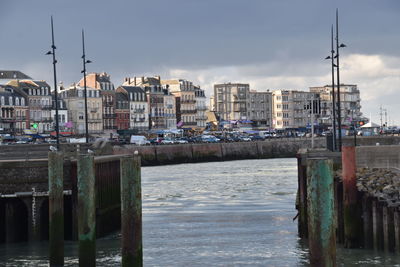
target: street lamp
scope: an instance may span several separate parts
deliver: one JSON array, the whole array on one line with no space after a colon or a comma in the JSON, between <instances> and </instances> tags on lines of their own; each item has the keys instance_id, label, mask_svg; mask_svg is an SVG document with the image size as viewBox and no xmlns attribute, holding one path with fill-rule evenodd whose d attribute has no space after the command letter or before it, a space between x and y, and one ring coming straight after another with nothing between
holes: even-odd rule
<instances>
[{"instance_id":1,"label":"street lamp","mask_svg":"<svg viewBox=\"0 0 400 267\"><path fill-rule=\"evenodd\" d=\"M51 46L52 50L47 52L45 55L52 55L53 57L53 67L54 83L55 99L56 123L55 127L56 133L56 145L58 151L59 149L59 124L58 105L58 97L57 84L56 69L56 65L57 61L55 57L55 51L56 47L54 43L54 31L53 22L53 18L51 15L51 26L52 40L52 44Z\"/></svg>"},{"instance_id":2,"label":"street lamp","mask_svg":"<svg viewBox=\"0 0 400 267\"><path fill-rule=\"evenodd\" d=\"M338 113L337 120L338 118L339 139L338 141L339 151L341 151L342 141L341 122L341 112L340 93L340 84L339 57L339 48L343 48L347 46L344 44L340 44L339 46L339 40L338 13L338 9L336 9L336 54L335 59L336 57L337 79L337 105Z\"/></svg>"},{"instance_id":3,"label":"street lamp","mask_svg":"<svg viewBox=\"0 0 400 267\"><path fill-rule=\"evenodd\" d=\"M85 49L84 34L84 30L82 30L82 43L83 53L82 57L83 63L83 70L80 72L83 73L84 81L84 90L85 108L85 129L86 143L89 143L88 123L88 119L87 102L87 94L86 75L86 64L92 63L92 61L88 60L86 60Z\"/></svg>"},{"instance_id":4,"label":"street lamp","mask_svg":"<svg viewBox=\"0 0 400 267\"><path fill-rule=\"evenodd\" d=\"M332 144L333 150L336 150L336 109L335 104L336 106L335 95L335 90L334 73L334 69L336 66L336 64L334 64L334 58L337 56L334 56L335 52L333 46L334 41L333 40L333 24L331 27L331 56L328 56L324 59L331 59L331 63L332 81L332 113L333 117L332 119L333 137Z\"/></svg>"}]
</instances>

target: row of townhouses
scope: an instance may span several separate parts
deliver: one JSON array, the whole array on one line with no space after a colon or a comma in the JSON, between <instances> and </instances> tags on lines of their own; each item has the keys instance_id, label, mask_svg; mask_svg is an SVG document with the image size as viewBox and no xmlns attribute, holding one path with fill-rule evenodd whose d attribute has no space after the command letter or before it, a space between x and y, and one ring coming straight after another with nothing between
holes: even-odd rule
<instances>
[{"instance_id":1,"label":"row of townhouses","mask_svg":"<svg viewBox=\"0 0 400 267\"><path fill-rule=\"evenodd\" d=\"M126 78L121 86L115 87L107 73L91 73L86 76L87 101L85 101L84 84L84 78L70 86L59 85L58 92L58 107L60 131L78 134L84 134L86 130L85 112L87 109L88 127L89 133L96 134L107 134L114 133L118 130L133 130L137 132L182 128L196 130L204 130L206 126L206 97L203 89L189 81L181 79L173 80L161 80L160 76L152 77L140 77ZM22 133L31 132L44 133L54 131L55 117L55 107L54 92L47 82L36 80L18 71L0 71L0 132L5 133Z\"/></svg>"},{"instance_id":2,"label":"row of townhouses","mask_svg":"<svg viewBox=\"0 0 400 267\"><path fill-rule=\"evenodd\" d=\"M214 111L221 121L234 122L238 121L251 123L253 128L260 129L278 129L282 130L306 128L311 126L313 120L315 125L322 129L329 129L332 125L332 86L310 87L309 91L291 90L275 90L260 92L254 90L250 90L249 84L235 83L214 84L214 95L210 100L210 110ZM357 85L341 84L340 89L341 108L340 112L342 125L346 127L351 125L355 122L365 121L368 119L363 117L361 112L360 95ZM314 116L311 116L311 110L314 110ZM336 100L338 95L336 91Z\"/></svg>"}]
</instances>

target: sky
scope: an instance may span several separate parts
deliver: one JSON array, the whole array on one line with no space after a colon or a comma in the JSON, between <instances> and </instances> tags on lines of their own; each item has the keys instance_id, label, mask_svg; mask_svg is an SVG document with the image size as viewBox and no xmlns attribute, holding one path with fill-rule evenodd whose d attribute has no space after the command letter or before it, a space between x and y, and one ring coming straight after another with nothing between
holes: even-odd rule
<instances>
[{"instance_id":1,"label":"sky","mask_svg":"<svg viewBox=\"0 0 400 267\"><path fill-rule=\"evenodd\" d=\"M389 124L400 125L400 107L397 103L400 98L400 1L396 0L324 0L127 0L0 0L0 69L19 70L36 79L47 80L49 84L53 84L51 57L43 55L50 49L51 41L50 16L54 18L58 81L63 81L65 86L80 80L82 67L81 30L85 30L86 56L94 63L87 65L88 72L107 72L116 86L120 85L125 77L160 75L162 79L178 78L190 80L205 89L207 97L213 93L213 84L227 82L249 83L251 88L260 91L279 89L307 90L312 86L322 86L331 83L331 68L329 60L323 60L331 51L331 25L335 23L335 9L339 9L339 41L348 46L340 50L340 83L357 84L361 92L362 113L376 123L380 122L379 110L380 106L387 110Z\"/></svg>"}]
</instances>

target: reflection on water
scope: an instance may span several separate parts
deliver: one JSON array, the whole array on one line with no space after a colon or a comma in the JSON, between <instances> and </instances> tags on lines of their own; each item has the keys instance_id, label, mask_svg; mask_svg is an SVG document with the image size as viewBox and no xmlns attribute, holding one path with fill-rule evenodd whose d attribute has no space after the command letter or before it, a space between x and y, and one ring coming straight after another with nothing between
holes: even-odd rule
<instances>
[{"instance_id":1,"label":"reflection on water","mask_svg":"<svg viewBox=\"0 0 400 267\"><path fill-rule=\"evenodd\" d=\"M297 221L293 222L296 212L294 206L297 187L297 172L295 159L270 159L266 160L253 160L146 167L142 169L143 197L143 230L144 266L308 266L307 246L297 237ZM15 266L47 266L47 258L48 242L0 245L0 265ZM379 254L364 250L345 250L338 248L338 261L340 266L398 266L399 258L392 255ZM120 266L120 239L119 232L97 241L97 266ZM65 248L66 266L77 266L77 243L67 242Z\"/></svg>"}]
</instances>

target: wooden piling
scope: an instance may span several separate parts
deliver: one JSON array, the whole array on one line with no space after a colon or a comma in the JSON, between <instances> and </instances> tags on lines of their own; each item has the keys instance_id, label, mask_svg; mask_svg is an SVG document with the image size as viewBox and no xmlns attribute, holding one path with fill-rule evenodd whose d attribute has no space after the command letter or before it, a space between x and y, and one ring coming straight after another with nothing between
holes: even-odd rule
<instances>
[{"instance_id":1,"label":"wooden piling","mask_svg":"<svg viewBox=\"0 0 400 267\"><path fill-rule=\"evenodd\" d=\"M78 162L78 228L79 250L79 266L86 267L96 266L96 213L95 190L95 180L94 157L91 155L80 155Z\"/></svg>"},{"instance_id":2,"label":"wooden piling","mask_svg":"<svg viewBox=\"0 0 400 267\"><path fill-rule=\"evenodd\" d=\"M303 159L301 154L297 154L298 170L298 205L297 207L299 215L298 218L298 229L299 237L302 238L307 238L308 236L307 210L307 185L306 168L307 167L302 164Z\"/></svg>"},{"instance_id":3,"label":"wooden piling","mask_svg":"<svg viewBox=\"0 0 400 267\"><path fill-rule=\"evenodd\" d=\"M358 194L356 176L356 165L355 146L342 146L342 167L343 189L343 209L344 231L344 248L357 248L361 247L363 238L363 233L362 231L363 227L362 222L360 205L358 203Z\"/></svg>"},{"instance_id":4,"label":"wooden piling","mask_svg":"<svg viewBox=\"0 0 400 267\"><path fill-rule=\"evenodd\" d=\"M372 202L372 207L373 227L373 246L375 250L382 250L383 248L383 228L382 213L382 209L381 205L377 199L373 199Z\"/></svg>"},{"instance_id":5,"label":"wooden piling","mask_svg":"<svg viewBox=\"0 0 400 267\"><path fill-rule=\"evenodd\" d=\"M307 192L308 214L308 226L310 257L310 262L311 266L336 266L336 247L335 224L333 176L333 165L332 160L323 158L317 159L308 159L307 164Z\"/></svg>"},{"instance_id":6,"label":"wooden piling","mask_svg":"<svg viewBox=\"0 0 400 267\"><path fill-rule=\"evenodd\" d=\"M362 207L363 227L363 247L367 249L371 249L374 247L373 236L373 225L372 206L372 202L371 198L366 194L368 193L364 193L362 199Z\"/></svg>"},{"instance_id":7,"label":"wooden piling","mask_svg":"<svg viewBox=\"0 0 400 267\"><path fill-rule=\"evenodd\" d=\"M400 217L399 210L400 209L396 208L394 210L394 229L395 247L395 252L399 254L400 254Z\"/></svg>"},{"instance_id":8,"label":"wooden piling","mask_svg":"<svg viewBox=\"0 0 400 267\"><path fill-rule=\"evenodd\" d=\"M60 152L52 151L48 153L48 170L49 192L49 260L50 266L64 266L64 212L63 189L63 154Z\"/></svg>"},{"instance_id":9,"label":"wooden piling","mask_svg":"<svg viewBox=\"0 0 400 267\"><path fill-rule=\"evenodd\" d=\"M386 202L385 204L386 204L383 208L383 232L384 250L385 252L394 251L395 242L394 233L395 233L394 226L393 209L387 206Z\"/></svg>"},{"instance_id":10,"label":"wooden piling","mask_svg":"<svg viewBox=\"0 0 400 267\"><path fill-rule=\"evenodd\" d=\"M122 257L122 267L135 266L143 266L142 237L142 212L141 189L141 166L140 155L139 157L135 151L135 156L129 156L121 158L120 168L121 178L121 239L122 247L121 251Z\"/></svg>"}]
</instances>

